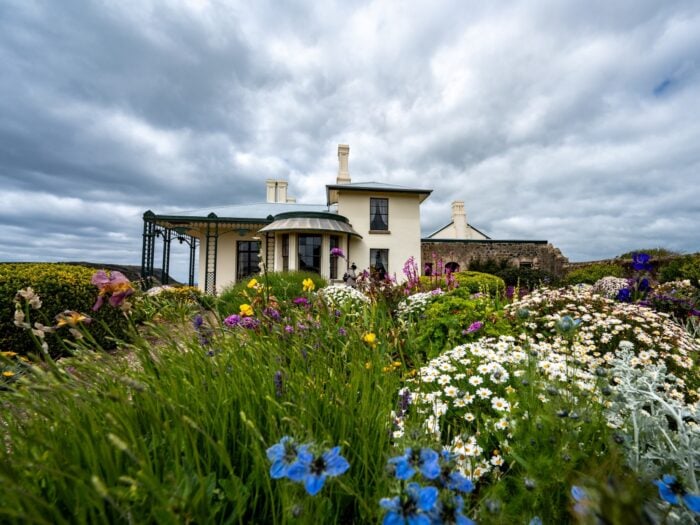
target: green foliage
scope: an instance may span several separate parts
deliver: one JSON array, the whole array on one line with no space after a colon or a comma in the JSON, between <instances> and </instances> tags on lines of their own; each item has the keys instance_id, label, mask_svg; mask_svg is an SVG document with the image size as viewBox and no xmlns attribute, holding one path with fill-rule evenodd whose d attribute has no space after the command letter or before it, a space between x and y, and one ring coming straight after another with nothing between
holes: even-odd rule
<instances>
[{"instance_id":1,"label":"green foliage","mask_svg":"<svg viewBox=\"0 0 700 525\"><path fill-rule=\"evenodd\" d=\"M559 284L560 280L558 277L544 270L530 267L518 267L510 265L506 260L498 261L494 259L470 261L470 270L491 274L501 278L507 286L519 286L520 288L533 289L542 285L551 286L555 286Z\"/></svg>"},{"instance_id":2,"label":"green foliage","mask_svg":"<svg viewBox=\"0 0 700 525\"><path fill-rule=\"evenodd\" d=\"M471 271L455 272L454 277L460 288L468 289L472 293L482 293L494 296L503 294L505 291L505 282L499 277L479 272Z\"/></svg>"},{"instance_id":3,"label":"green foliage","mask_svg":"<svg viewBox=\"0 0 700 525\"><path fill-rule=\"evenodd\" d=\"M603 277L611 276L616 277L623 277L625 273L624 269L621 265L608 263L594 263L583 267L579 267L569 271L565 277L566 284L593 284Z\"/></svg>"},{"instance_id":4,"label":"green foliage","mask_svg":"<svg viewBox=\"0 0 700 525\"><path fill-rule=\"evenodd\" d=\"M507 332L509 325L493 301L487 297L473 299L465 295L469 293L467 287L460 288L438 297L429 305L425 312L424 319L416 323L411 328L412 333L411 338L419 350L429 358L434 357L444 350L476 339L485 336L497 336ZM475 332L467 334L462 333L476 322L484 322L483 327Z\"/></svg>"},{"instance_id":5,"label":"green foliage","mask_svg":"<svg viewBox=\"0 0 700 525\"><path fill-rule=\"evenodd\" d=\"M0 265L0 349L25 354L37 352L37 348L29 330L22 329L14 325L15 295L21 289L31 287L39 296L42 302L41 309L30 311L32 323L39 322L47 326L56 325L55 316L67 310L72 310L86 314L93 319L88 330L103 349L112 349L117 345L113 338L124 339L128 338L128 323L122 311L106 304L96 313L92 309L98 294L98 289L90 281L96 270L79 266L48 263L9 263ZM68 337L67 328L61 328L54 334L47 334L46 338L51 354L58 355L65 351L65 346L60 341L60 337Z\"/></svg>"},{"instance_id":6,"label":"green foliage","mask_svg":"<svg viewBox=\"0 0 700 525\"><path fill-rule=\"evenodd\" d=\"M663 248L651 248L649 249L644 249L627 252L618 256L617 258L622 259L631 259L636 254L640 253L644 253L649 255L653 258L659 258L679 256L679 253L674 251Z\"/></svg>"},{"instance_id":7,"label":"green foliage","mask_svg":"<svg viewBox=\"0 0 700 525\"><path fill-rule=\"evenodd\" d=\"M208 304L203 293L198 288L186 286L167 286L152 289L136 298L133 309L132 320L140 322L157 320L180 321L191 318L193 314L203 308L207 308Z\"/></svg>"},{"instance_id":8,"label":"green foliage","mask_svg":"<svg viewBox=\"0 0 700 525\"><path fill-rule=\"evenodd\" d=\"M661 282L675 281L689 279L694 287L700 287L700 254L693 254L691 255L684 255L677 258L673 259L662 265L659 271L659 278Z\"/></svg>"},{"instance_id":9,"label":"green foliage","mask_svg":"<svg viewBox=\"0 0 700 525\"><path fill-rule=\"evenodd\" d=\"M324 287L328 283L319 274L312 272L292 271L290 272L272 272L253 276L249 279L240 282L223 290L217 299L216 304L217 311L223 316L238 312L241 304L251 304L256 291L248 287L249 282L254 279L260 284L267 287L266 294L274 297L280 302L291 300L302 295L303 289L303 280L312 279L316 289Z\"/></svg>"}]
</instances>

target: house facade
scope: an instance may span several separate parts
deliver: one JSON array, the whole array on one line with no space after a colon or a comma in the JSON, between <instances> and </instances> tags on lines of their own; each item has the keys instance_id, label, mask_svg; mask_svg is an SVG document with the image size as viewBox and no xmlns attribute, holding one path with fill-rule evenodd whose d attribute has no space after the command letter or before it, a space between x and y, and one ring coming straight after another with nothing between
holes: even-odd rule
<instances>
[{"instance_id":1,"label":"house facade","mask_svg":"<svg viewBox=\"0 0 700 525\"><path fill-rule=\"evenodd\" d=\"M375 182L351 182L348 166L349 145L338 145L339 168L335 184L326 185L326 204L299 204L287 195L288 183L282 180L266 180L266 203L211 208L208 214L189 213L177 215L158 215L149 210L144 215L142 262L142 276L147 283L153 275L157 239L162 239L162 274L166 283L169 270L170 248L173 241L187 244L190 249L189 285L195 283L195 260L199 269L196 281L203 292L212 293L262 271L285 271L302 270L316 272L331 281L340 279L350 263L355 263L359 270L366 269L401 277L404 262L412 255L421 265L420 205L433 190L406 187ZM331 255L332 248L340 248L346 258Z\"/></svg>"}]
</instances>

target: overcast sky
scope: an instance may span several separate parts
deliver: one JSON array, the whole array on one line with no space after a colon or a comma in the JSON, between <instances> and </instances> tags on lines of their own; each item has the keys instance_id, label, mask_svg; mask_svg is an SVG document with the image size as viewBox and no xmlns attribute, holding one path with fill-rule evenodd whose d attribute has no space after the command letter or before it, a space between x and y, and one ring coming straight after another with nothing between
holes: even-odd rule
<instances>
[{"instance_id":1,"label":"overcast sky","mask_svg":"<svg viewBox=\"0 0 700 525\"><path fill-rule=\"evenodd\" d=\"M166 213L265 200L265 178L286 178L298 202L325 203L324 185L336 182L338 143L349 143L352 181L376 181L434 189L422 206L423 232L428 233L450 221L450 201L464 199L469 222L495 239L548 239L572 260L598 259L645 247L664 247L684 252L700 251L700 4L696 1L435 1L152 1L0 0L0 26L0 261L77 261L140 264L142 212ZM185 278L186 249L173 249L176 277Z\"/></svg>"}]
</instances>

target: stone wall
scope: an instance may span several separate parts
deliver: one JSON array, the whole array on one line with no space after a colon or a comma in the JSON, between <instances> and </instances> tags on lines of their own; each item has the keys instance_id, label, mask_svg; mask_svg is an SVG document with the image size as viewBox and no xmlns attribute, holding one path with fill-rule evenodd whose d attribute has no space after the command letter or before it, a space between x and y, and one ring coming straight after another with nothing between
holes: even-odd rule
<instances>
[{"instance_id":1,"label":"stone wall","mask_svg":"<svg viewBox=\"0 0 700 525\"><path fill-rule=\"evenodd\" d=\"M500 262L505 260L512 266L529 266L533 268L543 270L558 276L562 276L569 261L559 250L546 241L492 240L446 240L422 239L421 248L423 265L432 261L441 259L444 264L451 263L456 263L462 271L469 269L470 262L479 260L484 261L491 259Z\"/></svg>"}]
</instances>

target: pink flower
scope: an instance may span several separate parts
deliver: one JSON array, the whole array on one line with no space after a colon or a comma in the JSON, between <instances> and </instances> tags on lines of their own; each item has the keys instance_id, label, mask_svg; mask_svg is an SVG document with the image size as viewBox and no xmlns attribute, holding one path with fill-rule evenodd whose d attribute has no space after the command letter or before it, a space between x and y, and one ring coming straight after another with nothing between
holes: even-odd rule
<instances>
[{"instance_id":1,"label":"pink flower","mask_svg":"<svg viewBox=\"0 0 700 525\"><path fill-rule=\"evenodd\" d=\"M484 325L484 323L480 321L476 321L471 324L468 329L462 331L463 335L466 335L477 331L481 329Z\"/></svg>"}]
</instances>

